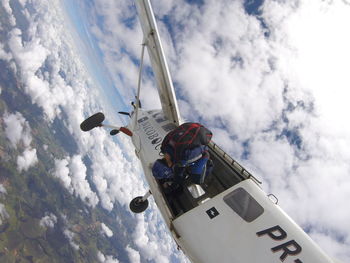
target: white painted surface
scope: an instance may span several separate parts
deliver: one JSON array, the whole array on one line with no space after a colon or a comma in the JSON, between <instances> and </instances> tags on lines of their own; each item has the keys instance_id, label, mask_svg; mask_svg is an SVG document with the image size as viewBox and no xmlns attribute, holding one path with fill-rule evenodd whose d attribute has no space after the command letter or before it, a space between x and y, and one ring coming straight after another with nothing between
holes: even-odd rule
<instances>
[{"instance_id":1,"label":"white painted surface","mask_svg":"<svg viewBox=\"0 0 350 263\"><path fill-rule=\"evenodd\" d=\"M279 257L283 254L283 250L273 253L270 249L291 240L295 240L302 248L302 252L294 256L288 255L284 262L293 262L298 259L302 262L329 263L334 262L327 256L320 249L278 206L271 202L263 191L251 180L245 180L215 197L209 201L193 209L173 221L173 223L180 236L180 242L193 262L224 262L236 263L247 262L251 263L272 262L282 262ZM248 192L264 207L264 213L249 224L239 216L223 201L223 197L239 187L243 187ZM267 235L259 237L256 232L278 225L286 231L287 236L284 240L278 241L272 239ZM206 211L214 206L220 214L211 220L207 214Z\"/></svg>"}]
</instances>

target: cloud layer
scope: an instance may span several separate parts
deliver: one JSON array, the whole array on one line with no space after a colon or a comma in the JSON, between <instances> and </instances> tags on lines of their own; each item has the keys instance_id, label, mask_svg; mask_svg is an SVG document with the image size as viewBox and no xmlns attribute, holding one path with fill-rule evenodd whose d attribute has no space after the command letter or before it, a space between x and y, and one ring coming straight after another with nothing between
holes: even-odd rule
<instances>
[{"instance_id":1,"label":"cloud layer","mask_svg":"<svg viewBox=\"0 0 350 263\"><path fill-rule=\"evenodd\" d=\"M74 155L74 157L61 160L55 160L55 164L56 164L55 168L54 175L59 178L64 186L72 193L90 205L90 206L95 207L99 201L97 195L91 189L89 183L86 179L86 174L87 170L85 164L84 164L80 155Z\"/></svg>"},{"instance_id":2,"label":"cloud layer","mask_svg":"<svg viewBox=\"0 0 350 263\"><path fill-rule=\"evenodd\" d=\"M50 213L49 213L42 218L40 220L39 225L43 227L54 228L54 227L57 222L57 218L54 214Z\"/></svg>"},{"instance_id":3,"label":"cloud layer","mask_svg":"<svg viewBox=\"0 0 350 263\"><path fill-rule=\"evenodd\" d=\"M111 229L107 227L104 223L101 223L102 233L108 237L112 237L113 235L113 233Z\"/></svg>"},{"instance_id":4,"label":"cloud layer","mask_svg":"<svg viewBox=\"0 0 350 263\"><path fill-rule=\"evenodd\" d=\"M63 233L68 240L72 248L76 250L79 250L80 246L79 248L79 245L74 242L74 238L75 234L71 231L69 229L65 229L63 232Z\"/></svg>"},{"instance_id":5,"label":"cloud layer","mask_svg":"<svg viewBox=\"0 0 350 263\"><path fill-rule=\"evenodd\" d=\"M30 144L32 140L32 137L30 133L30 128L28 123L20 112L17 112L13 114L4 113L6 114L3 117L5 125L5 132L6 136L10 141L12 146L15 148L17 147L17 144L22 143L25 147L29 147Z\"/></svg>"},{"instance_id":6,"label":"cloud layer","mask_svg":"<svg viewBox=\"0 0 350 263\"><path fill-rule=\"evenodd\" d=\"M36 149L25 149L22 155L18 156L17 159L17 167L20 172L23 171L27 171L29 168L30 167L34 165L38 162L37 154L36 153Z\"/></svg>"},{"instance_id":7,"label":"cloud layer","mask_svg":"<svg viewBox=\"0 0 350 263\"><path fill-rule=\"evenodd\" d=\"M20 112L15 112L17 113L11 114L5 113L3 117L5 125L5 133L7 137L11 143L12 147L17 148L19 144L24 150L22 154L17 157L17 168L19 172L26 171L32 166L34 166L38 161L36 150L30 146L32 139L31 131L30 127L28 123L25 119Z\"/></svg>"},{"instance_id":8,"label":"cloud layer","mask_svg":"<svg viewBox=\"0 0 350 263\"><path fill-rule=\"evenodd\" d=\"M147 191L140 166L129 139L121 136L115 141L111 140L107 131L97 129L89 133L81 133L79 126L82 120L93 113L103 111L114 119L114 112L108 114L110 107L103 106L106 102L101 97L102 92L96 86L96 82L79 57L86 55L80 53L72 36L74 29L67 21L67 15L63 10L60 1L45 1L37 0L29 2L22 0L19 6L11 4L7 10L8 15L14 14L14 20L10 28L7 41L0 46L1 59L8 61L13 67L25 92L31 97L32 101L42 109L45 118L50 125L57 118L63 122L75 140L78 146L78 153L69 153L63 158L56 157L52 175L58 177L62 183L70 192L84 201L88 205L94 207L100 203L106 210L111 211L118 202L128 214L128 203L135 196L142 195ZM135 250L136 246L125 248L132 261L143 260L146 256L150 261L156 258L178 258L178 253L174 244L169 235L155 231L155 224L162 224L162 220L154 204L149 214L154 222L143 228L142 236L147 236L152 225L152 240L145 240L146 244L138 241L138 246L143 247L145 252L141 253ZM12 138L13 144L23 143L24 121L17 116L15 121L21 125L14 126L18 130L17 135ZM149 241L154 248L164 235L170 243L166 246L162 245L162 250L151 250L158 253L151 254L145 250ZM125 83L134 82L134 73L138 70L129 59L130 69L124 68L125 78ZM18 158L21 169L25 169L34 152L29 150ZM20 12L24 14L25 27L20 27L16 20L16 12L11 11L12 8L20 8ZM64 233L74 249L79 249L79 245L75 243L73 232L66 228ZM105 255L99 253L100 262L118 262L114 255ZM53 218L44 217L41 221L43 225L51 226L55 222ZM149 220L139 216L136 221L141 224L143 220ZM85 161L89 159L89 172ZM88 172L91 179L87 180ZM139 28L139 38L142 38ZM96 187L90 187L92 182ZM131 14L135 14L132 8ZM134 35L130 34L130 40ZM129 97L133 97L130 92Z\"/></svg>"},{"instance_id":9,"label":"cloud layer","mask_svg":"<svg viewBox=\"0 0 350 263\"><path fill-rule=\"evenodd\" d=\"M3 222L3 221L9 218L9 215L4 205L5 204L0 203L0 226Z\"/></svg>"}]
</instances>

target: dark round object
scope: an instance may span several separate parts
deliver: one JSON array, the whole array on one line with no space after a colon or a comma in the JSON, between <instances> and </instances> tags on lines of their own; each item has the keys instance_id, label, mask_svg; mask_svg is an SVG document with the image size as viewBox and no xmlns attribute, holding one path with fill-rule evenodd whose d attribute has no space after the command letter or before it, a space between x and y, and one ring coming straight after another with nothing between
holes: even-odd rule
<instances>
[{"instance_id":1,"label":"dark round object","mask_svg":"<svg viewBox=\"0 0 350 263\"><path fill-rule=\"evenodd\" d=\"M132 212L136 213L140 213L144 212L147 208L149 204L148 200L142 201L142 196L137 196L139 197L136 197L130 202L129 207Z\"/></svg>"},{"instance_id":2,"label":"dark round object","mask_svg":"<svg viewBox=\"0 0 350 263\"><path fill-rule=\"evenodd\" d=\"M114 136L115 135L119 133L120 131L116 129L114 129L110 131L110 135Z\"/></svg>"},{"instance_id":3,"label":"dark round object","mask_svg":"<svg viewBox=\"0 0 350 263\"><path fill-rule=\"evenodd\" d=\"M104 122L105 117L102 111L91 116L85 120L80 124L80 127L82 131L89 131L94 128L102 125L103 120Z\"/></svg>"}]
</instances>

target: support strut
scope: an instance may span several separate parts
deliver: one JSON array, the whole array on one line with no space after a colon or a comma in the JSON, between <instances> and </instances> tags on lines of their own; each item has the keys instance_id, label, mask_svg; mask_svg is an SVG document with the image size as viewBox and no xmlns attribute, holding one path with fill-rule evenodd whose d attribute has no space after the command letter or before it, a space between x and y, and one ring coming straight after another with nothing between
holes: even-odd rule
<instances>
[{"instance_id":1,"label":"support strut","mask_svg":"<svg viewBox=\"0 0 350 263\"><path fill-rule=\"evenodd\" d=\"M138 110L140 107L140 93L142 78L142 72L143 66L144 52L146 44L145 40L144 39L142 46L140 62L139 72L138 81L138 87L136 99L135 117L135 123L134 127L136 128L138 115Z\"/></svg>"}]
</instances>

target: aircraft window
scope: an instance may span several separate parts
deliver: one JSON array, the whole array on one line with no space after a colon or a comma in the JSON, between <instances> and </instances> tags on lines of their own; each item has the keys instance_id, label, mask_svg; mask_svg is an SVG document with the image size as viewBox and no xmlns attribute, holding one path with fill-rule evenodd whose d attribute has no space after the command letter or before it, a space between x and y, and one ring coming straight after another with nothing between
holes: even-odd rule
<instances>
[{"instance_id":1,"label":"aircraft window","mask_svg":"<svg viewBox=\"0 0 350 263\"><path fill-rule=\"evenodd\" d=\"M170 124L163 125L162 128L165 129L163 130L167 132L171 131L176 128L176 125L172 123L168 123Z\"/></svg>"},{"instance_id":2,"label":"aircraft window","mask_svg":"<svg viewBox=\"0 0 350 263\"><path fill-rule=\"evenodd\" d=\"M261 215L264 211L263 207L244 189L242 188L238 188L224 197L224 202L229 206L243 219L248 222L251 222Z\"/></svg>"},{"instance_id":3,"label":"aircraft window","mask_svg":"<svg viewBox=\"0 0 350 263\"><path fill-rule=\"evenodd\" d=\"M161 113L157 113L153 115L153 118L155 118L156 122L159 123L163 122L167 120L163 114Z\"/></svg>"},{"instance_id":4,"label":"aircraft window","mask_svg":"<svg viewBox=\"0 0 350 263\"><path fill-rule=\"evenodd\" d=\"M167 120L166 118L158 118L156 119L155 119L157 123L159 123L163 122Z\"/></svg>"},{"instance_id":5,"label":"aircraft window","mask_svg":"<svg viewBox=\"0 0 350 263\"><path fill-rule=\"evenodd\" d=\"M149 119L148 118L147 116L145 117L144 117L138 120L138 123L141 123Z\"/></svg>"}]
</instances>

